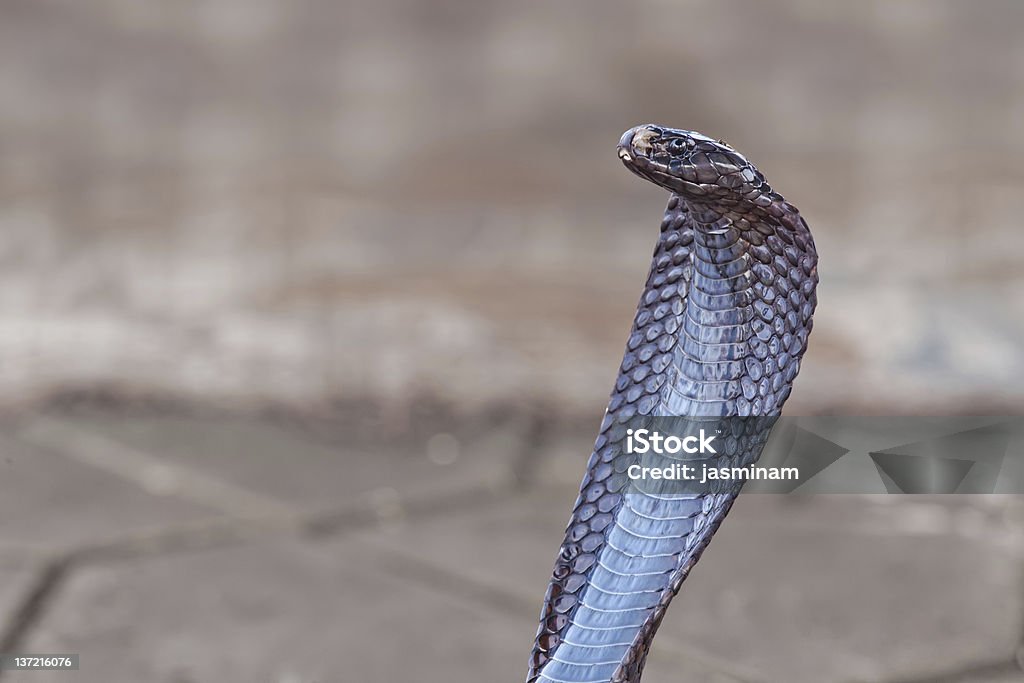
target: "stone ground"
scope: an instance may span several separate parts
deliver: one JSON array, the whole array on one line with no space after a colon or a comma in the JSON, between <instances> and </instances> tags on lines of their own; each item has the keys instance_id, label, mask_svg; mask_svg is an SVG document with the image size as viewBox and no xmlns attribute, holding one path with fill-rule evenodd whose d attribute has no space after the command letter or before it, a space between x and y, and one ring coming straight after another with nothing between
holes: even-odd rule
<instances>
[{"instance_id":1,"label":"stone ground","mask_svg":"<svg viewBox=\"0 0 1024 683\"><path fill-rule=\"evenodd\" d=\"M9 420L0 427L0 608L4 617L0 651L80 653L80 672L3 673L3 682L79 681L181 683L220 680L291 682L521 680L543 591L592 437L591 420L537 420L511 412L473 416L427 413L409 416L405 429L374 439L383 416L299 419L284 414L208 415L167 407L158 410L64 406ZM1024 681L1017 663L1024 621L1024 503L1018 497L752 496L741 499L668 615L650 659L645 681L1006 683Z\"/></svg>"}]
</instances>

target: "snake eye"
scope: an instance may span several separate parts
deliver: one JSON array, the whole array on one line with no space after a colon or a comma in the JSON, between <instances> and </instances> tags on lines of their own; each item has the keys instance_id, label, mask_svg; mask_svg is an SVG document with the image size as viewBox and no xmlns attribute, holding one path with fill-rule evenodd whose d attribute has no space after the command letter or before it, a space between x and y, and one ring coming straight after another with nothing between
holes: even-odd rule
<instances>
[{"instance_id":1,"label":"snake eye","mask_svg":"<svg viewBox=\"0 0 1024 683\"><path fill-rule=\"evenodd\" d=\"M688 146L685 140L681 138L676 138L668 142L669 149L673 151L680 151L684 150Z\"/></svg>"}]
</instances>

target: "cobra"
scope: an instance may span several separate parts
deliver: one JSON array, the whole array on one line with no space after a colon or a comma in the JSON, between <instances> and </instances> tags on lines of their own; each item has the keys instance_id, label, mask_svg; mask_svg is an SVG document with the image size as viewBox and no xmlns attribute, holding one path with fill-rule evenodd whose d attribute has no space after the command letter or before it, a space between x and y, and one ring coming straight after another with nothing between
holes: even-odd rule
<instances>
[{"instance_id":1,"label":"cobra","mask_svg":"<svg viewBox=\"0 0 1024 683\"><path fill-rule=\"evenodd\" d=\"M670 603L730 509L743 484L691 494L657 495L630 488L626 470L638 460L623 447L628 423L642 416L684 416L696 419L766 418L732 440L728 457L750 463L757 459L772 423L786 403L806 349L816 303L817 256L809 227L796 208L773 190L753 164L727 144L695 132L643 124L624 133L617 153L628 170L670 192L653 258L615 385L549 582L526 680L559 683L639 682L654 636Z\"/></svg>"}]
</instances>

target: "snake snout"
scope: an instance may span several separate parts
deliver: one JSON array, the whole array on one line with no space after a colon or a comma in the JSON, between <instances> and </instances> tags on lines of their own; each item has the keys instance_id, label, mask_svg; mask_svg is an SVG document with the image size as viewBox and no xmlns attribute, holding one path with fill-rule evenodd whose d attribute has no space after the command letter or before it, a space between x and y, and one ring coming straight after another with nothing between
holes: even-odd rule
<instances>
[{"instance_id":1,"label":"snake snout","mask_svg":"<svg viewBox=\"0 0 1024 683\"><path fill-rule=\"evenodd\" d=\"M620 159L627 163L637 156L648 157L653 151L653 142L661 137L661 129L648 125L642 125L627 130L621 137L617 148Z\"/></svg>"},{"instance_id":2,"label":"snake snout","mask_svg":"<svg viewBox=\"0 0 1024 683\"><path fill-rule=\"evenodd\" d=\"M625 162L628 162L632 160L632 140L636 129L630 129L623 134L617 146L617 153L620 159Z\"/></svg>"}]
</instances>

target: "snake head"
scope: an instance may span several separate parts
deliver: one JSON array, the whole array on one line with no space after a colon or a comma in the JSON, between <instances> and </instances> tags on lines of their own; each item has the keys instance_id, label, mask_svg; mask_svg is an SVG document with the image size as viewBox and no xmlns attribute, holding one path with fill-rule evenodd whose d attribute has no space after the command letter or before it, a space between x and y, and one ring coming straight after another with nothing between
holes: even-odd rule
<instances>
[{"instance_id":1,"label":"snake head","mask_svg":"<svg viewBox=\"0 0 1024 683\"><path fill-rule=\"evenodd\" d=\"M695 132L648 124L629 129L621 138L618 147L618 155L627 168L643 178L696 203L718 202L724 197L733 196L738 203L744 200L753 201L764 192L771 192L763 177L749 161L725 143Z\"/></svg>"}]
</instances>

